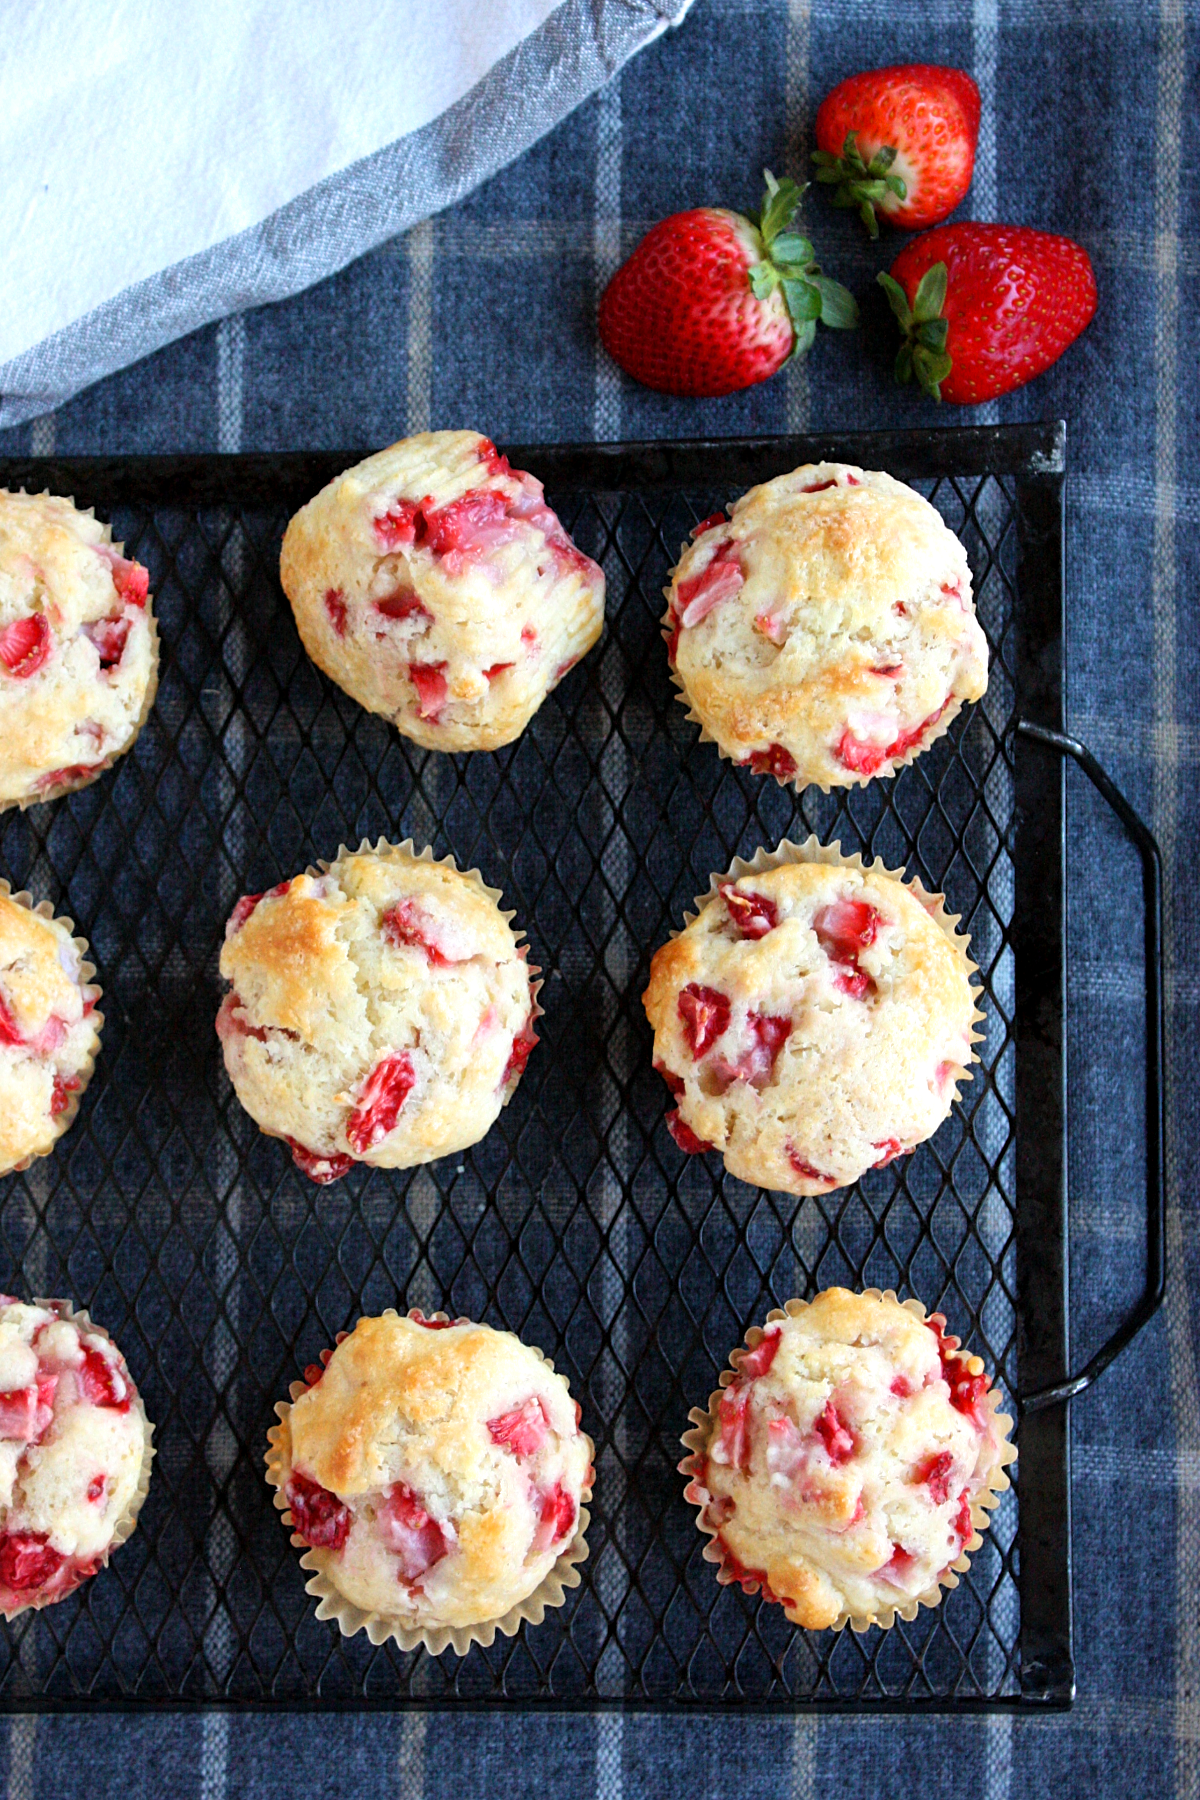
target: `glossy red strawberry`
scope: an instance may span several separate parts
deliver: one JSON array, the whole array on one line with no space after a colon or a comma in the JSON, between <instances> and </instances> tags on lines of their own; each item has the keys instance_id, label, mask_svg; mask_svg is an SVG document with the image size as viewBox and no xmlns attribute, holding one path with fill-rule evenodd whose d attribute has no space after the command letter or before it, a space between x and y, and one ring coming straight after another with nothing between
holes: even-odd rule
<instances>
[{"instance_id":1,"label":"glossy red strawberry","mask_svg":"<svg viewBox=\"0 0 1200 1800\"><path fill-rule=\"evenodd\" d=\"M915 378L929 395L963 404L980 403L1019 388L1049 368L1086 327L1095 313L1098 293L1088 252L1070 239L1021 226L966 222L935 229L906 245L887 273L878 276L905 337L894 365L897 381Z\"/></svg>"},{"instance_id":2,"label":"glossy red strawberry","mask_svg":"<svg viewBox=\"0 0 1200 1800\"><path fill-rule=\"evenodd\" d=\"M959 69L912 63L854 74L835 87L820 105L815 122L817 181L832 187L834 205L857 209L872 238L878 235L877 212L895 226L918 230L944 219L963 200L971 184L980 116L980 95L974 80Z\"/></svg>"},{"instance_id":3,"label":"glossy red strawberry","mask_svg":"<svg viewBox=\"0 0 1200 1800\"><path fill-rule=\"evenodd\" d=\"M707 207L675 214L657 224L612 278L600 302L599 329L604 346L626 373L653 389L690 396L716 396L744 388L771 377L790 357L806 352L814 341L817 321L841 330L857 323L857 305L845 288L821 275L811 242L788 228L802 191L793 181L776 182L769 172L762 214L745 216L722 208Z\"/></svg>"}]
</instances>

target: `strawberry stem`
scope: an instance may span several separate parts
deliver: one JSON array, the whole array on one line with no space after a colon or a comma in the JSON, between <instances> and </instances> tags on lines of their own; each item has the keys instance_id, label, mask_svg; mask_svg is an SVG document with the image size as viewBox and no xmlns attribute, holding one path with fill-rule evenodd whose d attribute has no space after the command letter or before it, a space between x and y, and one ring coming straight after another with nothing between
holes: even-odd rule
<instances>
[{"instance_id":1,"label":"strawberry stem","mask_svg":"<svg viewBox=\"0 0 1200 1800\"><path fill-rule=\"evenodd\" d=\"M788 177L778 182L769 169L764 174L766 189L761 213L747 215L762 239L764 256L747 270L753 294L761 301L780 288L793 327L794 339L789 361L805 353L814 343L818 321L833 329L851 329L858 323L858 307L850 291L821 273L811 241L789 227L804 190Z\"/></svg>"},{"instance_id":2,"label":"strawberry stem","mask_svg":"<svg viewBox=\"0 0 1200 1800\"><path fill-rule=\"evenodd\" d=\"M907 186L902 178L890 172L897 154L897 146L882 145L866 163L859 149L856 130L846 132L841 155L819 150L811 153L817 172L817 182L834 187L833 205L843 208L856 208L872 239L879 237L875 207L891 195L902 201L907 197Z\"/></svg>"},{"instance_id":3,"label":"strawberry stem","mask_svg":"<svg viewBox=\"0 0 1200 1800\"><path fill-rule=\"evenodd\" d=\"M910 305L905 290L889 273L880 272L875 278L885 292L902 333L902 341L894 366L895 380L902 384L914 378L929 396L940 401L940 385L952 371L952 359L946 349L948 321L943 314L946 299L948 272L945 262L931 264L922 276Z\"/></svg>"}]
</instances>

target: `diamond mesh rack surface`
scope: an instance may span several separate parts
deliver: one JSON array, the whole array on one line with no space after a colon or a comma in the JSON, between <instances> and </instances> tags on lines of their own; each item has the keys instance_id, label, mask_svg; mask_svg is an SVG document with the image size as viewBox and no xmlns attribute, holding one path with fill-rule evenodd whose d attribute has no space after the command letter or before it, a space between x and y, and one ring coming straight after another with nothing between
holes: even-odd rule
<instances>
[{"instance_id":1,"label":"diamond mesh rack surface","mask_svg":"<svg viewBox=\"0 0 1200 1800\"><path fill-rule=\"evenodd\" d=\"M0 821L0 872L71 915L91 944L105 996L104 1049L78 1121L52 1157L1 1183L3 1286L85 1303L122 1344L157 1426L158 1460L139 1530L106 1571L65 1602L0 1630L0 1703L10 1708L209 1704L943 1707L1064 1704L1071 1690L1066 1445L1061 1410L1025 1420L1019 1478L957 1592L887 1633L805 1634L777 1608L716 1584L675 1469L689 1405L703 1403L731 1349L773 1304L836 1282L912 1291L989 1361L1008 1393L1065 1369L1061 1168L1061 772L1015 761L1008 734L1018 712L1060 726L1062 430L1036 426L804 439L516 450L609 581L606 635L513 745L491 756L425 754L326 682L303 654L276 573L287 516L352 457L265 456L0 463L0 486L50 487L94 507L150 570L164 649L159 701L134 753L86 792ZM716 1157L683 1157L669 1138L640 998L651 955L710 877L738 854L812 831L916 873L962 913L986 987L983 1067L933 1141L849 1190L799 1202L725 1177ZM566 1371L597 1445L598 1477L583 1584L540 1626L459 1659L403 1655L320 1623L263 1478L265 1432L290 1380L362 1312L416 1303L511 1326ZM377 834L429 843L501 887L545 972L543 1038L513 1101L480 1145L416 1172L357 1171L330 1189L312 1186L232 1099L214 1032L222 925L236 898ZM674 699L658 625L664 577L692 523L758 480L822 456L888 469L927 492L966 544L993 659L988 696L899 778L841 795L794 794L718 758ZM1023 1083L1038 1128L1017 1133Z\"/></svg>"}]
</instances>

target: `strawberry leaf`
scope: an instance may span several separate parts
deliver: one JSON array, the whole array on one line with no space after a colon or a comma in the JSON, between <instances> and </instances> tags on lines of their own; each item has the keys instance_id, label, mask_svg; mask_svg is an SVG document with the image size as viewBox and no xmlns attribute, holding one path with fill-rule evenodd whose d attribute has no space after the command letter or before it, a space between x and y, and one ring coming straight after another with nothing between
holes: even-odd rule
<instances>
[{"instance_id":1,"label":"strawberry leaf","mask_svg":"<svg viewBox=\"0 0 1200 1800\"><path fill-rule=\"evenodd\" d=\"M820 320L827 327L835 329L850 329L857 325L859 315L857 303L851 293L843 285L812 271L808 278L819 292L821 301Z\"/></svg>"},{"instance_id":2,"label":"strawberry leaf","mask_svg":"<svg viewBox=\"0 0 1200 1800\"><path fill-rule=\"evenodd\" d=\"M782 286L789 313L795 327L810 321L815 323L822 315L822 297L818 288L808 280L783 279Z\"/></svg>"},{"instance_id":3,"label":"strawberry leaf","mask_svg":"<svg viewBox=\"0 0 1200 1800\"><path fill-rule=\"evenodd\" d=\"M793 347L787 360L795 360L805 353L811 348L816 336L816 320L809 320L802 323L796 327Z\"/></svg>"},{"instance_id":4,"label":"strawberry leaf","mask_svg":"<svg viewBox=\"0 0 1200 1800\"><path fill-rule=\"evenodd\" d=\"M890 274L881 272L875 277L885 292L901 330L903 340L897 354L894 370L896 382L904 383L915 378L922 390L935 400L940 400L940 385L952 371L952 359L945 347L948 334L948 321L943 315L947 289L947 266L940 262L931 265L921 277L910 305L904 289Z\"/></svg>"},{"instance_id":5,"label":"strawberry leaf","mask_svg":"<svg viewBox=\"0 0 1200 1800\"><path fill-rule=\"evenodd\" d=\"M825 151L811 152L818 183L835 188L831 198L836 207L857 209L871 238L879 237L875 207L893 197L903 201L908 191L902 178L889 172L898 152L895 145L881 145L867 163L858 146L856 130L846 132L840 157Z\"/></svg>"},{"instance_id":6,"label":"strawberry leaf","mask_svg":"<svg viewBox=\"0 0 1200 1800\"><path fill-rule=\"evenodd\" d=\"M769 170L764 170L766 188L759 226L766 249L771 253L773 242L791 221L803 191L790 177L778 182Z\"/></svg>"},{"instance_id":7,"label":"strawberry leaf","mask_svg":"<svg viewBox=\"0 0 1200 1800\"><path fill-rule=\"evenodd\" d=\"M812 262L814 255L813 245L807 239L793 232L787 232L776 237L771 247L772 259L778 263L799 264L806 265Z\"/></svg>"},{"instance_id":8,"label":"strawberry leaf","mask_svg":"<svg viewBox=\"0 0 1200 1800\"><path fill-rule=\"evenodd\" d=\"M770 262L760 262L750 266L747 272L753 294L759 300L766 299L778 283L779 274Z\"/></svg>"}]
</instances>

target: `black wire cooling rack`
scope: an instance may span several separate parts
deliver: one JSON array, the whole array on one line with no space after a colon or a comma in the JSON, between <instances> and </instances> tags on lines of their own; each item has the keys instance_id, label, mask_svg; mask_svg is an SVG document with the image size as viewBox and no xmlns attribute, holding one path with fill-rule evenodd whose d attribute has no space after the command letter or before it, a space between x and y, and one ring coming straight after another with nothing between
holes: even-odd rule
<instances>
[{"instance_id":1,"label":"black wire cooling rack","mask_svg":"<svg viewBox=\"0 0 1200 1800\"><path fill-rule=\"evenodd\" d=\"M776 1607L717 1586L675 1469L689 1406L705 1401L730 1350L772 1305L830 1284L893 1286L937 1309L1015 1394L1066 1375L1063 1190L1061 769L1041 751L1013 748L1017 714L1061 728L1061 426L516 451L609 579L606 635L511 747L491 756L423 753L326 682L303 653L276 574L288 514L353 457L318 455L0 462L0 486L49 487L95 507L151 572L164 654L158 702L134 752L88 791L0 822L0 873L75 917L104 987L104 1049L77 1122L52 1157L0 1185L3 1286L85 1303L122 1345L157 1426L158 1460L139 1530L106 1571L65 1602L0 1630L0 1704L11 1709L206 1704L830 1707L1064 1704L1072 1693L1065 1409L1025 1417L1018 1477L962 1584L940 1607L886 1633L806 1634ZM738 854L810 832L908 867L963 915L984 980L987 1023L978 1077L932 1142L847 1191L803 1201L750 1188L672 1144L640 999L650 957L697 893ZM263 1478L264 1434L291 1379L361 1313L419 1303L516 1329L567 1373L597 1447L598 1477L583 1584L545 1624L462 1659L403 1654L320 1623ZM232 1099L214 1032L222 926L235 899L377 834L432 844L501 887L545 972L543 1038L512 1103L479 1146L415 1172L356 1171L332 1188L313 1187ZM754 482L820 456L885 468L928 493L966 545L993 660L988 696L899 778L841 795L794 794L717 758L675 701L658 627L663 581L690 526Z\"/></svg>"}]
</instances>

